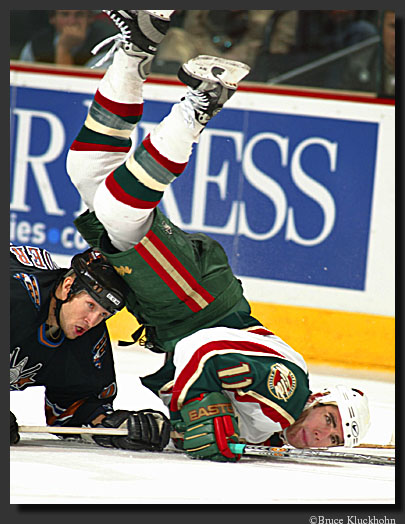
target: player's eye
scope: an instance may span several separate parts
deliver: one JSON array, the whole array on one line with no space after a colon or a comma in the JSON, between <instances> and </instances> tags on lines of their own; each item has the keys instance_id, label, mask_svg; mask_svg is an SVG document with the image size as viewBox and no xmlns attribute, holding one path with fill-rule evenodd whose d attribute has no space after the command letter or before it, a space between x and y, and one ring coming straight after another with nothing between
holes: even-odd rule
<instances>
[{"instance_id":1,"label":"player's eye","mask_svg":"<svg viewBox=\"0 0 405 524\"><path fill-rule=\"evenodd\" d=\"M331 438L331 442L333 446L339 446L340 444L340 438L338 436L334 435L332 435Z\"/></svg>"}]
</instances>

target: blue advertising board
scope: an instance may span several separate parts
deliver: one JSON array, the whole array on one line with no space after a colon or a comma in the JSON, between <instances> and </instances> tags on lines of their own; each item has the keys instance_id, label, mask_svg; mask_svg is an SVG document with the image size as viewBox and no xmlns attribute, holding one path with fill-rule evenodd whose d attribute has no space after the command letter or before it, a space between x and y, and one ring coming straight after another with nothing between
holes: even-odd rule
<instances>
[{"instance_id":1,"label":"blue advertising board","mask_svg":"<svg viewBox=\"0 0 405 524\"><path fill-rule=\"evenodd\" d=\"M202 231L214 237L224 246L235 273L241 276L358 290L363 290L365 286L379 123L351 119L280 113L276 111L240 109L231 108L223 109L207 126L183 175L168 190L160 205L172 220L188 231ZM73 219L84 210L79 195L67 175L65 164L67 151L83 123L91 98L90 94L68 91L11 86L11 131L10 226L10 240L17 244L35 244L57 254L72 255L88 247L73 226ZM171 103L147 99L137 137L138 141L169 112Z\"/></svg>"}]
</instances>

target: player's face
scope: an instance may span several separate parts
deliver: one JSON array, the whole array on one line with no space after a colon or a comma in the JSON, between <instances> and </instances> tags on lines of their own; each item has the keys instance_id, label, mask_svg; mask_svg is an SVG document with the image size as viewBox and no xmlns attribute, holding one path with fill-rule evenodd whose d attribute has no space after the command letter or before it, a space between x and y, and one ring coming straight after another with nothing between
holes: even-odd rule
<instances>
[{"instance_id":1,"label":"player's face","mask_svg":"<svg viewBox=\"0 0 405 524\"><path fill-rule=\"evenodd\" d=\"M342 424L340 415L337 406L331 405L319 406L310 408L303 412L296 422L287 429L286 434L289 443L297 448L325 447L342 445L344 440Z\"/></svg>"},{"instance_id":2,"label":"player's face","mask_svg":"<svg viewBox=\"0 0 405 524\"><path fill-rule=\"evenodd\" d=\"M72 299L62 305L60 313L60 325L67 338L74 339L81 336L89 330L96 326L101 322L111 316L109 312L97 303L88 293L84 291L73 296Z\"/></svg>"}]
</instances>

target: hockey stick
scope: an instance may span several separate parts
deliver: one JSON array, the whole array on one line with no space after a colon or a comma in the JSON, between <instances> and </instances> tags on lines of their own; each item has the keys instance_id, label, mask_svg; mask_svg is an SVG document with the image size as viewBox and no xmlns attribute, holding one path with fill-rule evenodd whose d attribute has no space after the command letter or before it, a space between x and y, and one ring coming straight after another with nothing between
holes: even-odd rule
<instances>
[{"instance_id":1,"label":"hockey stick","mask_svg":"<svg viewBox=\"0 0 405 524\"><path fill-rule=\"evenodd\" d=\"M395 457L366 455L349 452L338 452L334 451L293 449L274 447L246 445L247 444L230 444L229 446L234 453L247 455L258 455L279 458L308 459L331 461L339 461L383 465L395 465ZM71 427L30 426L29 426L19 426L19 433L74 434L107 435L127 435L127 429L109 428ZM379 445L367 445L371 448L379 448Z\"/></svg>"},{"instance_id":2,"label":"hockey stick","mask_svg":"<svg viewBox=\"0 0 405 524\"><path fill-rule=\"evenodd\" d=\"M395 457L367 455L349 452L343 452L329 451L317 449L293 449L274 447L260 446L241 444L229 444L229 447L233 453L247 455L257 455L271 457L277 457L299 459L309 459L329 461L338 461L380 465L395 465Z\"/></svg>"},{"instance_id":3,"label":"hockey stick","mask_svg":"<svg viewBox=\"0 0 405 524\"><path fill-rule=\"evenodd\" d=\"M102 428L80 427L57 426L53 427L49 426L27 426L23 425L19 427L19 433L38 433L61 434L82 434L107 435L118 436L127 435L127 429L109 428ZM384 449L395 449L395 445L387 444L360 444L355 448Z\"/></svg>"},{"instance_id":4,"label":"hockey stick","mask_svg":"<svg viewBox=\"0 0 405 524\"><path fill-rule=\"evenodd\" d=\"M33 426L19 426L18 429L19 433L37 433L60 434L83 434L98 435L117 436L128 435L127 429L111 428L102 428L80 427L67 427Z\"/></svg>"}]
</instances>

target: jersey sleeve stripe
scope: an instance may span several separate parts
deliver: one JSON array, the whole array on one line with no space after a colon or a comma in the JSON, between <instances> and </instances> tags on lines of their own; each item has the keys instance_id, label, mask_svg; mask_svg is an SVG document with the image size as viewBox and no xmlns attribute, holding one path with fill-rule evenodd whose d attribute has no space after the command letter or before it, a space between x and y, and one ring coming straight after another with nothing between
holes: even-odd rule
<instances>
[{"instance_id":1,"label":"jersey sleeve stripe","mask_svg":"<svg viewBox=\"0 0 405 524\"><path fill-rule=\"evenodd\" d=\"M194 291L200 295L205 302L209 303L213 302L214 298L204 287L200 285L197 281L174 254L170 251L161 239L151 230L147 236L167 263L174 268Z\"/></svg>"},{"instance_id":2,"label":"jersey sleeve stripe","mask_svg":"<svg viewBox=\"0 0 405 524\"><path fill-rule=\"evenodd\" d=\"M153 232L149 231L147 235L134 248L178 297L194 312L198 312L208 306L214 299L196 280Z\"/></svg>"},{"instance_id":3,"label":"jersey sleeve stripe","mask_svg":"<svg viewBox=\"0 0 405 524\"><path fill-rule=\"evenodd\" d=\"M284 359L285 358L282 354L267 346L255 343L250 341L219 340L213 341L199 347L193 354L189 361L181 371L176 380L174 386L170 410L177 411L181 409L188 391L194 382L199 378L203 371L205 363L211 358L217 355L229 353L253 354L256 356L276 356Z\"/></svg>"},{"instance_id":4,"label":"jersey sleeve stripe","mask_svg":"<svg viewBox=\"0 0 405 524\"><path fill-rule=\"evenodd\" d=\"M283 429L289 426L295 422L295 419L285 410L277 404L257 393L253 391L244 392L240 390L237 390L234 395L236 401L241 402L253 402L259 405L264 415L273 421L279 423Z\"/></svg>"},{"instance_id":5,"label":"jersey sleeve stripe","mask_svg":"<svg viewBox=\"0 0 405 524\"><path fill-rule=\"evenodd\" d=\"M202 308L196 301L192 295L192 290L187 286L185 282L180 282L180 277L174 273L170 273L159 261L155 255L151 252L151 248L149 244L145 246L144 244L138 243L135 247L138 253L155 272L167 285L175 295L191 309L191 311L196 312L200 311Z\"/></svg>"},{"instance_id":6,"label":"jersey sleeve stripe","mask_svg":"<svg viewBox=\"0 0 405 524\"><path fill-rule=\"evenodd\" d=\"M46 423L50 426L55 425L59 425L57 423L65 422L71 418L72 418L75 413L78 409L80 407L85 403L87 399L82 399L77 401L72 404L66 409L57 414L52 408L52 406L48 401L45 406L45 411Z\"/></svg>"}]
</instances>

